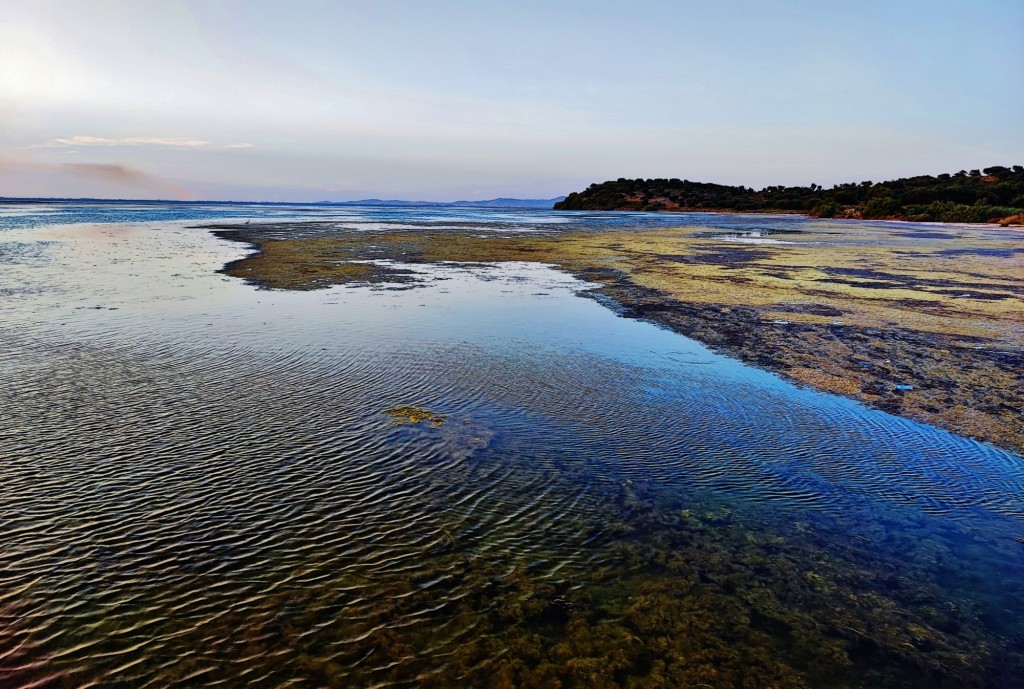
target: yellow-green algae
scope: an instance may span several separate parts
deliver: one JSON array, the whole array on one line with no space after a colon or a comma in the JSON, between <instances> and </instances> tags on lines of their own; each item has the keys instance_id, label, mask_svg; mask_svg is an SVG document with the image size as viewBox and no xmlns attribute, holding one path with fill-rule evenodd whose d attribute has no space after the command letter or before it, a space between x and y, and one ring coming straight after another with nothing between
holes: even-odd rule
<instances>
[{"instance_id":1,"label":"yellow-green algae","mask_svg":"<svg viewBox=\"0 0 1024 689\"><path fill-rule=\"evenodd\" d=\"M709 236L707 229L690 227L512 236L482 236L460 231L341 233L327 237L262 241L239 229L223 231L220 236L258 243L259 253L229 265L224 271L268 288L301 289L402 279L388 274L395 267L359 261L386 259L407 262L543 262L602 285L600 292L616 300L628 315L648 318L752 364L782 373L793 380L1015 450L1024 451L1024 430L1019 411L1024 405L1024 234L1014 229L813 223L797 234L779 235L785 243L749 244Z\"/></svg>"},{"instance_id":2,"label":"yellow-green algae","mask_svg":"<svg viewBox=\"0 0 1024 689\"><path fill-rule=\"evenodd\" d=\"M395 406L384 411L392 418L393 424L416 424L426 421L433 427L440 427L444 425L446 417L419 407L407 406Z\"/></svg>"}]
</instances>

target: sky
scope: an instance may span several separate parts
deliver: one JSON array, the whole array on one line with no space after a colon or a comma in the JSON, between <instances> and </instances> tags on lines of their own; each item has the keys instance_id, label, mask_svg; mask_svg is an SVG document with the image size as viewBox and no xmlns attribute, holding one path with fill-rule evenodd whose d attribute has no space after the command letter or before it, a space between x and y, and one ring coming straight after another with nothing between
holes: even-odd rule
<instances>
[{"instance_id":1,"label":"sky","mask_svg":"<svg viewBox=\"0 0 1024 689\"><path fill-rule=\"evenodd\" d=\"M669 177L757 187L776 184L831 184L1024 163L1024 3L1020 0L833 0L813 3L802 0L463 1L459 0L279 0L0 0L0 196L17 196L306 201L387 198L430 200L555 197L607 179Z\"/></svg>"}]
</instances>

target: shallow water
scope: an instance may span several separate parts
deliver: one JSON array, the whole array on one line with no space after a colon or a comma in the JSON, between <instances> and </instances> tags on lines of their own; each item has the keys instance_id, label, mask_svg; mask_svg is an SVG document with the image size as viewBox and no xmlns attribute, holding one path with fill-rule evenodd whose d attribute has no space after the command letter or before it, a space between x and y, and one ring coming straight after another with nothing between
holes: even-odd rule
<instances>
[{"instance_id":1,"label":"shallow water","mask_svg":"<svg viewBox=\"0 0 1024 689\"><path fill-rule=\"evenodd\" d=\"M680 682L788 686L1020 686L1024 632L1024 459L999 449L784 382L647 323L621 318L584 294L588 286L543 266L414 266L421 280L401 289L348 287L305 293L261 291L214 272L246 250L188 225L200 218L295 216L300 210L239 207L101 208L94 214L49 207L5 210L8 224L0 236L0 607L0 682L5 686L283 686L681 686ZM669 222L660 215L416 209L315 209L357 227L474 225L485 231L538 231L558 223L580 228ZM800 218L695 215L689 219L726 232L800 227ZM409 404L446 416L444 426L394 424L386 409Z\"/></svg>"}]
</instances>

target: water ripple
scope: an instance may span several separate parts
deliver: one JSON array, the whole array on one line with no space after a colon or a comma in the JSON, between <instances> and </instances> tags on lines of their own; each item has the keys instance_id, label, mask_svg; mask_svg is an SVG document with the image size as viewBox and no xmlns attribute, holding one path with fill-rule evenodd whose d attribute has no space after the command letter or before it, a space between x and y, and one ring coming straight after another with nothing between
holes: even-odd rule
<instances>
[{"instance_id":1,"label":"water ripple","mask_svg":"<svg viewBox=\"0 0 1024 689\"><path fill-rule=\"evenodd\" d=\"M275 686L312 684L301 668L332 669L335 685L357 676L366 686L408 686L458 666L467 675L512 651L487 621L507 613L494 592L526 572L561 596L580 589L611 562L608 532L629 527L633 489L655 487L667 501L696 502L695 495L727 495L731 504L788 523L812 519L849 526L868 513L876 532L894 510L942 517L942 527L1003 536L1024 518L1024 476L1018 456L826 395L803 391L698 352L702 367L675 360L649 342L669 334L601 312L601 327L642 328L644 348L607 355L514 334L489 340L479 312L413 319L406 303L403 339L382 335L368 295L358 316L295 300L288 310L268 297L268 306L154 315L146 310L60 312L73 327L59 329L33 311L18 327L0 325L0 505L0 682L7 686ZM444 426L394 425L384 410L397 405L420 405L446 417ZM486 644L490 655L467 665L462 654ZM451 336L441 337L430 319L444 317ZM430 639L425 647L402 646L410 636Z\"/></svg>"}]
</instances>

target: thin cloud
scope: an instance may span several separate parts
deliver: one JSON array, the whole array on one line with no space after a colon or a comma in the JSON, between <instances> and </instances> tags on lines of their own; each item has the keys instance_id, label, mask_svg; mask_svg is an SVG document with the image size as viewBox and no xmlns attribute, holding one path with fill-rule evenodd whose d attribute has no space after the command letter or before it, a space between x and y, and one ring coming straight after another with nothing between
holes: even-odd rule
<instances>
[{"instance_id":1,"label":"thin cloud","mask_svg":"<svg viewBox=\"0 0 1024 689\"><path fill-rule=\"evenodd\" d=\"M153 137L128 137L114 138L78 135L78 136L55 138L46 143L31 146L27 148L100 147L156 147L190 149L206 148L225 149L235 149L254 148L253 144L246 142L242 142L226 144L215 144L205 140L181 138Z\"/></svg>"}]
</instances>

